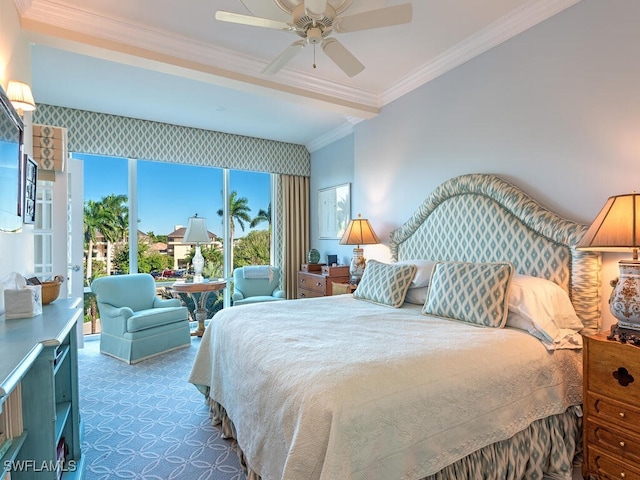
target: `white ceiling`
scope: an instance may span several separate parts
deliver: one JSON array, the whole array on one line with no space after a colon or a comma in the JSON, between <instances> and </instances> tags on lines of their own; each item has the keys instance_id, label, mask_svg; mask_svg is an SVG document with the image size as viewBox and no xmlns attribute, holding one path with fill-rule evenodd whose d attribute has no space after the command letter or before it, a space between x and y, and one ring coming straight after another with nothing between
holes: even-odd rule
<instances>
[{"instance_id":1,"label":"white ceiling","mask_svg":"<svg viewBox=\"0 0 640 480\"><path fill-rule=\"evenodd\" d=\"M366 67L365 71L350 79L327 58L320 47L315 51L317 68L313 69L313 46L306 47L276 75L262 75L261 70L298 37L293 33L215 21L217 9L286 21L291 20L270 0L13 0L21 16L24 33L32 43L32 87L37 103L51 104L306 145L312 151L351 132L354 124L375 116L384 105L579 1L575 0L413 0L413 21L409 24L335 35ZM355 0L343 16L403 3L408 0Z\"/></svg>"}]
</instances>

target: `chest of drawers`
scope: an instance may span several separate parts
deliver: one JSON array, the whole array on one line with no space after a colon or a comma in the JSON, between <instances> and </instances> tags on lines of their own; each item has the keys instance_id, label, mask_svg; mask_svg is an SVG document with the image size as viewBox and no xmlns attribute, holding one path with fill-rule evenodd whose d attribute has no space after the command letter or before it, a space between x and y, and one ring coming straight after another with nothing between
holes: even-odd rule
<instances>
[{"instance_id":1,"label":"chest of drawers","mask_svg":"<svg viewBox=\"0 0 640 480\"><path fill-rule=\"evenodd\" d=\"M332 282L345 283L349 281L349 275L343 276L337 276L318 273L314 273L299 271L297 275L297 298L310 298L315 297L328 296L332 294Z\"/></svg>"},{"instance_id":2,"label":"chest of drawers","mask_svg":"<svg viewBox=\"0 0 640 480\"><path fill-rule=\"evenodd\" d=\"M640 347L608 340L604 334L584 337L584 455L583 474L584 478L640 480Z\"/></svg>"}]
</instances>

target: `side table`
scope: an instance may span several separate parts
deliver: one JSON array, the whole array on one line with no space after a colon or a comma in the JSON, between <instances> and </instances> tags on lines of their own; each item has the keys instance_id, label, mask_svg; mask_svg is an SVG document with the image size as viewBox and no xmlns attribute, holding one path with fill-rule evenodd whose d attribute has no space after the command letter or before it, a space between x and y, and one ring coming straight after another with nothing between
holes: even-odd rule
<instances>
[{"instance_id":1,"label":"side table","mask_svg":"<svg viewBox=\"0 0 640 480\"><path fill-rule=\"evenodd\" d=\"M204 322L206 320L207 312L206 306L208 297L211 292L225 289L227 284L226 280L218 280L214 281L208 281L196 283L182 282L175 282L172 287L175 292L188 294L193 300L196 307L195 316L198 323L197 329L190 334L194 336L202 337L205 329ZM199 299L193 295L199 293Z\"/></svg>"}]
</instances>

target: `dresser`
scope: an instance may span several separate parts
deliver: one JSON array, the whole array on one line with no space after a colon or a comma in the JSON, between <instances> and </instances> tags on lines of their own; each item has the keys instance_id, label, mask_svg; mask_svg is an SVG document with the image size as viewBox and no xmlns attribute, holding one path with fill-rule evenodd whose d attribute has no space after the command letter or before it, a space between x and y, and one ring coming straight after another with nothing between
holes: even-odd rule
<instances>
[{"instance_id":1,"label":"dresser","mask_svg":"<svg viewBox=\"0 0 640 480\"><path fill-rule=\"evenodd\" d=\"M332 287L333 283L347 283L349 280L349 275L339 274L316 272L301 271L297 273L297 298L308 298L326 296L332 295Z\"/></svg>"},{"instance_id":2,"label":"dresser","mask_svg":"<svg viewBox=\"0 0 640 480\"><path fill-rule=\"evenodd\" d=\"M609 340L602 334L584 337L584 455L583 478L640 480L640 347Z\"/></svg>"},{"instance_id":3,"label":"dresser","mask_svg":"<svg viewBox=\"0 0 640 480\"><path fill-rule=\"evenodd\" d=\"M84 478L85 458L81 451L83 431L79 408L78 381L77 334L78 322L82 322L82 300L61 298L43 308L43 314L34 317L8 320L0 315L0 410L16 429L0 456L1 463L0 480L19 480L24 479L55 480L59 479L76 480Z\"/></svg>"}]
</instances>

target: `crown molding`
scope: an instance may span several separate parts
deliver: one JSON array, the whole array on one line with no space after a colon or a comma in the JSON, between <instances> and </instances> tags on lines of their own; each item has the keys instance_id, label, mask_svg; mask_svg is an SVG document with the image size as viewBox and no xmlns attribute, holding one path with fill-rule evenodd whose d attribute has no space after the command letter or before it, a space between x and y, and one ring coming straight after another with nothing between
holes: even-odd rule
<instances>
[{"instance_id":1,"label":"crown molding","mask_svg":"<svg viewBox=\"0 0 640 480\"><path fill-rule=\"evenodd\" d=\"M342 125L313 140L305 145L306 149L311 153L318 150L323 147L328 145L349 135L354 132L354 125L363 119L358 119L355 123L350 116Z\"/></svg>"},{"instance_id":2,"label":"crown molding","mask_svg":"<svg viewBox=\"0 0 640 480\"><path fill-rule=\"evenodd\" d=\"M485 28L437 57L432 61L422 66L405 78L397 82L380 94L379 105L383 106L483 53L577 3L582 0L531 0L531 1Z\"/></svg>"}]
</instances>

